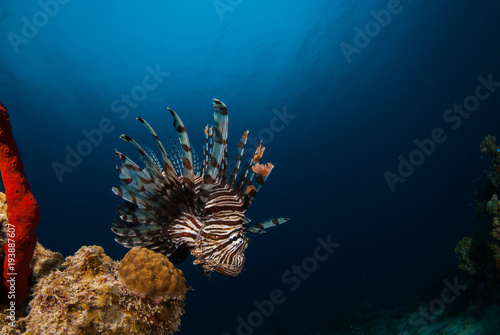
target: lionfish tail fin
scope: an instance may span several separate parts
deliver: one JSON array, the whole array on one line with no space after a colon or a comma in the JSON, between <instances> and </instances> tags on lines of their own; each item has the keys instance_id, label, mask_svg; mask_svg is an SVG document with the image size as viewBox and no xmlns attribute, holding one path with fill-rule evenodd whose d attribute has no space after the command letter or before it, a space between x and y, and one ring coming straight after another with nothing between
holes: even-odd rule
<instances>
[{"instance_id":1,"label":"lionfish tail fin","mask_svg":"<svg viewBox=\"0 0 500 335\"><path fill-rule=\"evenodd\" d=\"M253 233L265 234L267 232L264 230L281 224L286 222L291 219L287 218L271 218L266 220L258 222L258 223L252 226L247 227L245 231Z\"/></svg>"}]
</instances>

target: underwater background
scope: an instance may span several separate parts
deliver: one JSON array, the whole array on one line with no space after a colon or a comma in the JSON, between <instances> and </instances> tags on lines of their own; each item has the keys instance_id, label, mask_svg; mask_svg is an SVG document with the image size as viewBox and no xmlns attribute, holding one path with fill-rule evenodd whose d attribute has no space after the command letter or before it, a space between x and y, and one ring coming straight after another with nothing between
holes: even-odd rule
<instances>
[{"instance_id":1,"label":"underwater background","mask_svg":"<svg viewBox=\"0 0 500 335\"><path fill-rule=\"evenodd\" d=\"M121 200L110 191L119 184L115 148L138 161L138 152L118 137L124 132L142 144L155 145L136 117L147 119L164 142L176 136L167 107L176 111L186 126L192 146L201 153L205 124L213 124L213 97L227 104L229 115L229 158L236 156L236 146L244 130L249 130L254 142L261 140L266 148L263 160L276 166L246 215L254 221L274 217L291 217L290 222L269 230L266 235L252 235L243 272L235 278L214 274L210 280L201 279L190 258L180 266L193 290L188 292L180 334L304 334L326 332L343 323L360 308L402 308L438 296L446 281L464 281L453 249L463 236L470 236L484 222L474 217L473 194L485 185L490 159L480 157L479 144L486 134L500 135L500 1L417 1L330 1L194 0L108 1L46 0L25 2L0 0L0 101L7 107L28 177L40 207L39 240L44 246L70 256L83 245L100 244L113 259L121 259L127 250L116 242L110 228ZM264 300L270 300L277 289L281 294L278 304L250 330L241 328L241 319L248 323ZM319 246L332 253L318 255Z\"/></svg>"}]
</instances>

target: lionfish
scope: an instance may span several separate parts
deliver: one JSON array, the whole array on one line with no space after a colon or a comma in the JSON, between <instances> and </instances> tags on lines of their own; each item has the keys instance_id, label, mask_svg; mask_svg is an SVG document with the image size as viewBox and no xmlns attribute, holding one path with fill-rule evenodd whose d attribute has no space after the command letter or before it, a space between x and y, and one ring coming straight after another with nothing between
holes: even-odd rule
<instances>
[{"instance_id":1,"label":"lionfish","mask_svg":"<svg viewBox=\"0 0 500 335\"><path fill-rule=\"evenodd\" d=\"M125 155L115 151L123 166L117 167L122 185L112 188L114 193L125 200L117 209L118 218L114 221L112 229L117 236L115 240L127 248L142 246L164 254L177 264L184 261L190 253L195 257L194 264L203 268L202 275L208 277L215 271L227 276L238 276L242 270L245 258L244 253L250 240L245 233L265 233L264 229L286 222L286 218L267 219L251 226L245 213L272 170L273 164L259 164L265 148L260 143L238 180L239 169L249 132L244 133L239 143L235 167L229 177L227 157L228 115L226 105L214 98L214 111L215 128L205 126L205 143L202 161L192 150L185 127L179 116L172 110L168 108L173 118L180 145L164 146L151 126L143 118L137 118L147 129L154 139L161 154L162 164L151 148L144 148L126 134L119 137L131 143L139 152L145 168L140 167Z\"/></svg>"}]
</instances>

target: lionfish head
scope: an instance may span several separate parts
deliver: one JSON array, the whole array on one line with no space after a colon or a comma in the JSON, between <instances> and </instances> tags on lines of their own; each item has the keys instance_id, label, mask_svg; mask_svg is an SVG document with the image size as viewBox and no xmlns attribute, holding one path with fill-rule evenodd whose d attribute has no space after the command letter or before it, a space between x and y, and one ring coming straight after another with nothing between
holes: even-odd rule
<instances>
[{"instance_id":1,"label":"lionfish head","mask_svg":"<svg viewBox=\"0 0 500 335\"><path fill-rule=\"evenodd\" d=\"M200 253L196 255L197 259L193 262L202 266L204 275L208 277L214 271L226 276L238 276L242 271L245 259L244 252L251 240L246 237L243 229L236 230L225 236L219 235L210 226L206 226L202 234L203 238L201 243L202 249Z\"/></svg>"}]
</instances>

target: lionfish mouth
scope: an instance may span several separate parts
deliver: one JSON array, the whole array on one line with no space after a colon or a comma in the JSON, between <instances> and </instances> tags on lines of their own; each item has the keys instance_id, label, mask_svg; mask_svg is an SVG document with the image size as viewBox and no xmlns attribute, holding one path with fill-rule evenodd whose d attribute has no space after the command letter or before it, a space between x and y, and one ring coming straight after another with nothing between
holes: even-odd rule
<instances>
[{"instance_id":1,"label":"lionfish mouth","mask_svg":"<svg viewBox=\"0 0 500 335\"><path fill-rule=\"evenodd\" d=\"M118 217L114 222L112 230L117 234L116 241L128 248L143 246L166 255L176 264L185 260L189 253L196 257L194 263L203 266L205 274L215 271L228 276L237 276L242 270L245 258L243 253L249 241L245 236L246 233L264 233L264 229L286 222L289 219L279 218L266 220L249 227L245 213L272 170L273 164L259 164L265 148L260 144L241 174L239 169L249 132L244 133L238 145L238 153L233 170L228 172L227 149L228 125L228 115L226 105L214 98L214 113L215 127L205 127L205 144L201 161L192 150L185 127L179 116L173 110L168 109L173 118L179 141L177 145L164 146L151 126L143 118L138 118L152 136L158 147L162 162L152 149L142 147L126 134L119 137L130 143L139 151L144 167L139 166L121 152L116 152L122 163L118 170L122 185L113 188L113 192L125 200L117 209Z\"/></svg>"},{"instance_id":2,"label":"lionfish mouth","mask_svg":"<svg viewBox=\"0 0 500 335\"><path fill-rule=\"evenodd\" d=\"M209 277L212 272L215 271L226 276L230 276L235 277L239 275L243 269L245 258L243 254L241 254L236 257L238 259L231 263L226 263L211 259L205 260L196 260L193 264L200 264L203 268L204 276Z\"/></svg>"}]
</instances>

